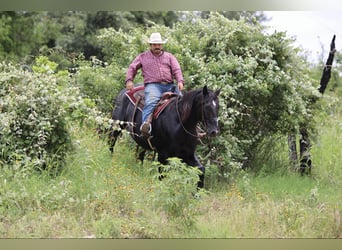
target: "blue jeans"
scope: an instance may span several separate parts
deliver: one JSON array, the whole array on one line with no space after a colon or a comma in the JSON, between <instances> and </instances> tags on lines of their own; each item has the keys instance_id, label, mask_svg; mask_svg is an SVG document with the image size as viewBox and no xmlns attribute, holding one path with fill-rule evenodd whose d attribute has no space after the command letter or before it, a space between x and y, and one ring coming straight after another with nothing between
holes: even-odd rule
<instances>
[{"instance_id":1,"label":"blue jeans","mask_svg":"<svg viewBox=\"0 0 342 250\"><path fill-rule=\"evenodd\" d=\"M144 123L152 113L161 97L164 92L173 92L179 94L180 94L180 92L176 84L166 84L154 83L150 83L146 85L145 86L145 91L144 89L145 95L145 105L142 112L142 123Z\"/></svg>"}]
</instances>

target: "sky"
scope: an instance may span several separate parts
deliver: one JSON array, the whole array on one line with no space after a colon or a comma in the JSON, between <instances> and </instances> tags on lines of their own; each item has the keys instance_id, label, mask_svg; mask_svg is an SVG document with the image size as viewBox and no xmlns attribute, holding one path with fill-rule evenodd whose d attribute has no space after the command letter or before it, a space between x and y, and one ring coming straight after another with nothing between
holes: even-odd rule
<instances>
[{"instance_id":1,"label":"sky","mask_svg":"<svg viewBox=\"0 0 342 250\"><path fill-rule=\"evenodd\" d=\"M286 31L287 36L296 38L295 46L296 45L308 51L308 60L316 62L322 59L322 44L324 47L323 60L327 59L331 41L334 35L336 35L335 45L337 50L341 52L342 44L342 11L264 11L264 14L272 20L263 23L269 27L270 25L269 32L280 31Z\"/></svg>"}]
</instances>

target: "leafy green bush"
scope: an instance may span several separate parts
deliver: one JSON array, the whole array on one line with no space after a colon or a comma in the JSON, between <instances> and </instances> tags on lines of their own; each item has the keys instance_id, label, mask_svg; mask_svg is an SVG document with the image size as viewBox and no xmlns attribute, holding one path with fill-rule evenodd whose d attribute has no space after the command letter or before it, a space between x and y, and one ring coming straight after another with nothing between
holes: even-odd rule
<instances>
[{"instance_id":1,"label":"leafy green bush","mask_svg":"<svg viewBox=\"0 0 342 250\"><path fill-rule=\"evenodd\" d=\"M105 53L105 60L108 62L101 61L96 58L91 58L90 62L79 61L77 64L81 65L78 72L75 76L76 81L82 93L96 103L96 107L102 112L107 114L111 114L114 103L114 99L118 92L125 87L125 82L126 72L128 65L134 58L138 54L147 48L142 37L140 40L140 35L143 31L139 28L132 31L136 34L127 34L122 31L117 31L111 28L101 30L97 38ZM142 81L141 75L137 75L136 81ZM134 43L135 46L131 46L130 42ZM127 39L132 39L132 41L127 41Z\"/></svg>"},{"instance_id":2,"label":"leafy green bush","mask_svg":"<svg viewBox=\"0 0 342 250\"><path fill-rule=\"evenodd\" d=\"M160 174L158 173L155 174L155 182L152 187L154 191L152 205L153 203L157 211L163 211L171 219L180 219L185 226L190 227L195 223L195 216L200 213L195 208L198 201L194 197L194 195L199 195L203 194L203 190L197 190L197 185L199 178L200 170L196 168L187 166L184 162L183 164L179 158L169 158L169 165L162 165L156 162L153 165L153 170L161 168L163 177L162 181L159 180Z\"/></svg>"},{"instance_id":3,"label":"leafy green bush","mask_svg":"<svg viewBox=\"0 0 342 250\"><path fill-rule=\"evenodd\" d=\"M220 101L220 122L221 134L212 143L213 152L212 159L222 158L223 166L227 167L226 172L231 170L231 166L235 166L234 161L245 167L252 166L251 161L252 156L257 152L258 145L270 136L285 135L297 131L300 125L310 117L311 113L310 98L319 95L312 85L313 80L306 74L306 62L297 55L298 49L294 48L291 39L287 38L285 33L263 34L261 26L248 24L244 20L238 21L231 21L217 14L212 14L208 20L197 20L192 26L185 22L178 25L176 33L180 40L179 47L188 52L176 54L183 62L192 61L196 58L197 67L186 64L184 69L190 77L190 83L193 88L199 85L207 85L212 88L221 88ZM183 39L181 34L188 34ZM192 59L184 59L188 56ZM204 146L202 150L207 150Z\"/></svg>"},{"instance_id":4,"label":"leafy green bush","mask_svg":"<svg viewBox=\"0 0 342 250\"><path fill-rule=\"evenodd\" d=\"M50 61L48 57L46 56L40 56L35 59L35 64L32 68L34 72L50 74L52 74L56 72L58 65L57 63Z\"/></svg>"},{"instance_id":5,"label":"leafy green bush","mask_svg":"<svg viewBox=\"0 0 342 250\"><path fill-rule=\"evenodd\" d=\"M301 125L306 123L312 116L313 111L312 100L318 97L318 92L313 86L313 81L308 74L306 61L298 55L299 49L293 46L293 40L289 38L282 32L271 34L264 33L261 25L251 24L244 20L232 21L215 12L207 20L193 17L178 23L173 28L157 25L146 28L137 28L127 33L110 29L104 29L98 38L103 47L103 51L113 66L121 76L114 77L124 79L128 65L138 53L148 48L147 39L151 32L159 31L165 37L169 39L164 48L174 54L178 59L182 67L187 89L198 88L205 85L213 89L221 88L220 101L220 114L219 118L221 133L211 144L212 153L208 160L212 161L220 158L220 165L225 169L222 174L230 172L232 166L248 167L252 165L251 160L259 145L265 138L292 133L296 133ZM202 155L207 155L207 145L199 149Z\"/></svg>"},{"instance_id":6,"label":"leafy green bush","mask_svg":"<svg viewBox=\"0 0 342 250\"><path fill-rule=\"evenodd\" d=\"M77 83L83 96L91 99L95 104L98 110L107 114L110 114L113 109L114 98L117 92L123 88L124 88L124 80L117 79L116 75L122 75L121 73L117 74L117 70L111 66L105 68L98 65L93 65L85 64L80 68L78 73L74 76Z\"/></svg>"},{"instance_id":7,"label":"leafy green bush","mask_svg":"<svg viewBox=\"0 0 342 250\"><path fill-rule=\"evenodd\" d=\"M68 129L68 118L84 118L87 108L80 96L77 88L69 86L66 78L59 77L49 74L32 73L23 71L12 65L0 64L1 71L0 78L0 163L10 164L19 168L28 167L36 169L55 168L62 166L66 156L72 146Z\"/></svg>"}]
</instances>

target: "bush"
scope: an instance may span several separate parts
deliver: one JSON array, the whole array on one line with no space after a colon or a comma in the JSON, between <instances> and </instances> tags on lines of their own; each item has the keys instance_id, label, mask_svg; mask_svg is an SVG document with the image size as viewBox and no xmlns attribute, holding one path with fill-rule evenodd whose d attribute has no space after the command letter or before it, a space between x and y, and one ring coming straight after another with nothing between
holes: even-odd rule
<instances>
[{"instance_id":1,"label":"bush","mask_svg":"<svg viewBox=\"0 0 342 250\"><path fill-rule=\"evenodd\" d=\"M63 166L66 155L72 147L70 136L68 130L68 118L76 117L78 119L85 116L85 106L80 96L77 88L69 86L66 78L58 77L52 74L31 73L20 70L12 65L0 64L0 145L0 163L8 164L19 168L28 167L35 169L57 168Z\"/></svg>"},{"instance_id":2,"label":"bush","mask_svg":"<svg viewBox=\"0 0 342 250\"><path fill-rule=\"evenodd\" d=\"M244 20L232 21L217 13L212 13L208 19L203 19L192 17L176 24L173 28L157 25L146 28L137 28L127 33L110 29L104 29L98 37L104 53L114 67L120 70L123 79L125 72L130 63L138 53L148 48L146 41L151 32L159 31L163 37L170 38L164 49L171 52L178 58L182 68L187 89L199 88L205 85L213 89L221 88L220 101L220 113L219 117L221 134L211 142L210 165L220 159L219 163L223 168L222 174L226 174L232 170L231 166L250 167L252 158L260 144L269 137L296 133L301 125L306 123L312 116L313 111L312 100L317 99L319 93L313 86L313 80L307 73L308 64L298 55L299 49L294 47L292 39L286 37L286 33L265 34L261 25L251 24ZM201 155L207 155L207 146L198 148Z\"/></svg>"},{"instance_id":3,"label":"bush","mask_svg":"<svg viewBox=\"0 0 342 250\"><path fill-rule=\"evenodd\" d=\"M152 202L155 206L156 210L165 212L169 219L179 219L186 226L190 228L194 225L196 216L199 215L199 211L195 208L198 200L193 197L205 194L203 190L198 190L197 185L201 171L195 167L190 167L177 158L169 158L169 165L163 165L157 162L153 163L153 170L161 168L163 177L162 181L159 180L160 174L158 173L155 174L155 182L153 186L154 193Z\"/></svg>"},{"instance_id":4,"label":"bush","mask_svg":"<svg viewBox=\"0 0 342 250\"><path fill-rule=\"evenodd\" d=\"M102 112L110 115L113 109L113 104L115 96L124 86L124 80L117 79L116 76L118 75L116 69L111 66L104 67L97 65L91 65L87 64L80 67L79 72L75 76L76 82L79 87L82 94L93 101L98 109Z\"/></svg>"}]
</instances>

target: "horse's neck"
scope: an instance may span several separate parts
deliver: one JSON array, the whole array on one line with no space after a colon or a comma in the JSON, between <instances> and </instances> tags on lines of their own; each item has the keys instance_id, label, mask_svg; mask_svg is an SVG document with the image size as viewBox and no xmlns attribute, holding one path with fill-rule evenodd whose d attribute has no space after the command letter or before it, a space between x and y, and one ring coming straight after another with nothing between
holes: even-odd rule
<instances>
[{"instance_id":1,"label":"horse's neck","mask_svg":"<svg viewBox=\"0 0 342 250\"><path fill-rule=\"evenodd\" d=\"M183 100L182 105L189 106L191 106L191 108L183 107L182 110L188 112L187 114L183 114L184 119L182 119L184 123L188 125L189 126L196 126L199 121L200 123L201 115L200 102L200 97L196 95L192 100L192 103L189 103L189 101L184 101L184 98L188 98L185 96L184 95Z\"/></svg>"}]
</instances>

